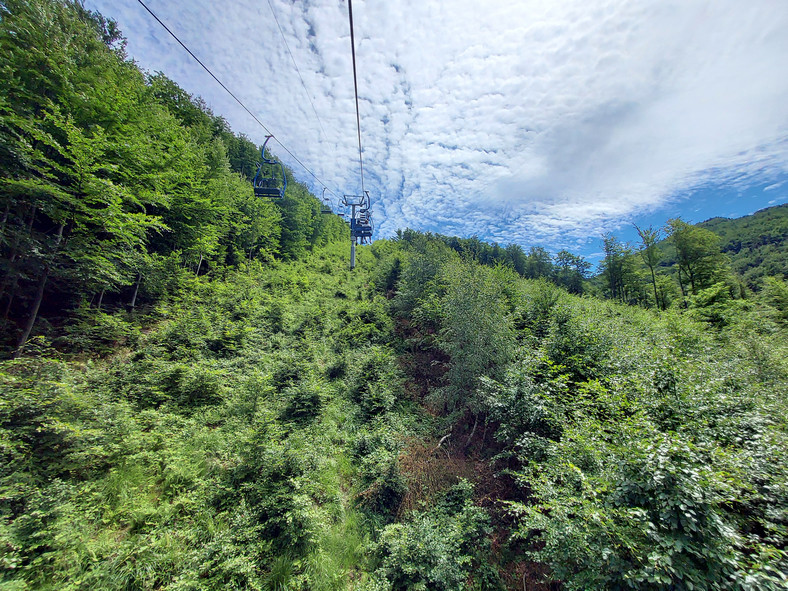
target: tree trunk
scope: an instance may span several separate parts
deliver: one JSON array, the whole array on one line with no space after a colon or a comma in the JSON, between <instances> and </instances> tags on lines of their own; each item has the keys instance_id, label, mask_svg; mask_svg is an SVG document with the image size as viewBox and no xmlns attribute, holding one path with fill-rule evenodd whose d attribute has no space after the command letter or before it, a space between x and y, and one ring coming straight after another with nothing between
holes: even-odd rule
<instances>
[{"instance_id":1,"label":"tree trunk","mask_svg":"<svg viewBox=\"0 0 788 591\"><path fill-rule=\"evenodd\" d=\"M682 268L680 264L678 267L678 280L683 299L684 298L686 298L686 294L684 286L682 280Z\"/></svg>"},{"instance_id":2,"label":"tree trunk","mask_svg":"<svg viewBox=\"0 0 788 591\"><path fill-rule=\"evenodd\" d=\"M6 225L10 212L10 201L6 206L3 216L2 221L2 225L0 229L0 235L5 235L5 229Z\"/></svg>"},{"instance_id":3,"label":"tree trunk","mask_svg":"<svg viewBox=\"0 0 788 591\"><path fill-rule=\"evenodd\" d=\"M12 266L19 254L21 239L21 234L17 234L16 238L9 257L9 262ZM33 205L29 223L27 225L27 232L29 238L32 234L32 228L36 217L37 207ZM0 298L4 295L8 284L9 277L7 275L4 279L2 287L0 290ZM18 283L18 276L15 276L13 282L12 293L15 293ZM3 220L3 232L5 229L5 224L8 213L7 210ZM9 275L12 270L9 266ZM9 299L13 300L13 294ZM9 302L8 308L10 308L10 304Z\"/></svg>"},{"instance_id":4,"label":"tree trunk","mask_svg":"<svg viewBox=\"0 0 788 591\"><path fill-rule=\"evenodd\" d=\"M139 272L138 277L135 286L135 287L129 307L130 309L134 309L141 281L142 276Z\"/></svg>"},{"instance_id":5,"label":"tree trunk","mask_svg":"<svg viewBox=\"0 0 788 591\"><path fill-rule=\"evenodd\" d=\"M99 299L97 305L97 311L100 311L101 309L102 304L104 295L105 293L105 289L102 289L101 293L100 291Z\"/></svg>"},{"instance_id":6,"label":"tree trunk","mask_svg":"<svg viewBox=\"0 0 788 591\"><path fill-rule=\"evenodd\" d=\"M47 280L50 267L47 263L44 267L37 291L36 296L23 333L20 338L16 349L13 356L14 358L18 358L21 354L23 348L27 341L34 326L40 307L43 298L44 290ZM58 228L55 244L53 248L53 252L57 250L62 240L65 223L61 223Z\"/></svg>"},{"instance_id":7,"label":"tree trunk","mask_svg":"<svg viewBox=\"0 0 788 591\"><path fill-rule=\"evenodd\" d=\"M3 320L7 320L9 315L12 304L17 292L18 288L18 276L15 276L13 281L4 312L3 316Z\"/></svg>"},{"instance_id":8,"label":"tree trunk","mask_svg":"<svg viewBox=\"0 0 788 591\"><path fill-rule=\"evenodd\" d=\"M13 356L15 358L19 358L35 323L41 303L43 298L44 290L47 280L50 267L46 266L41 277L33 305L28 318L24 331L20 338L16 349Z\"/></svg>"},{"instance_id":9,"label":"tree trunk","mask_svg":"<svg viewBox=\"0 0 788 591\"><path fill-rule=\"evenodd\" d=\"M653 289L654 289L655 302L655 306L656 306L658 310L661 309L657 291L657 287L655 275L653 267L650 264L649 267L651 272Z\"/></svg>"},{"instance_id":10,"label":"tree trunk","mask_svg":"<svg viewBox=\"0 0 788 591\"><path fill-rule=\"evenodd\" d=\"M201 254L200 258L196 272L196 275L199 276L199 274L201 267L203 259L203 255Z\"/></svg>"},{"instance_id":11,"label":"tree trunk","mask_svg":"<svg viewBox=\"0 0 788 591\"><path fill-rule=\"evenodd\" d=\"M478 424L479 414L477 413L475 417L475 419L473 427L469 436L466 442L465 447L466 448L469 446L475 433Z\"/></svg>"}]
</instances>

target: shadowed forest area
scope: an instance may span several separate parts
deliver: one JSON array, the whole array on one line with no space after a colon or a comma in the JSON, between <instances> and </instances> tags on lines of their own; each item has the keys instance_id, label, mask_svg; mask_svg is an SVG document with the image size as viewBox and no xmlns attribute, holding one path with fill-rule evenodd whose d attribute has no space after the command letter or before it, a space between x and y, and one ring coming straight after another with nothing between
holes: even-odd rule
<instances>
[{"instance_id":1,"label":"shadowed forest area","mask_svg":"<svg viewBox=\"0 0 788 591\"><path fill-rule=\"evenodd\" d=\"M349 230L339 215L321 213L320 202L288 171L283 200L255 199L251 185L260 149L161 73L146 74L126 58L116 23L68 1L0 1L0 159L2 355L0 362L0 590L517 590L779 590L788 587L788 364L785 205L736 220L713 219L695 226L674 218L663 229L641 228L637 246L604 237L605 256L598 270L574 254L403 230L359 249L356 270L349 270Z\"/></svg>"}]
</instances>

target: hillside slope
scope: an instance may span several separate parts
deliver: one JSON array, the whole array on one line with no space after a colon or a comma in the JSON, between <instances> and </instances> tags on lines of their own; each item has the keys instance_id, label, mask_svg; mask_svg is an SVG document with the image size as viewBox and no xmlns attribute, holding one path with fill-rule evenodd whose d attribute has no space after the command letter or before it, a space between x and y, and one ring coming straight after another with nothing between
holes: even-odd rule
<instances>
[{"instance_id":1,"label":"hillside slope","mask_svg":"<svg viewBox=\"0 0 788 591\"><path fill-rule=\"evenodd\" d=\"M757 211L754 214L735 219L723 218L713 218L697 224L713 232L721 237L721 249L730 256L732 267L739 274L751 285L758 285L762 277L773 276L788 278L788 203Z\"/></svg>"},{"instance_id":2,"label":"hillside slope","mask_svg":"<svg viewBox=\"0 0 788 591\"><path fill-rule=\"evenodd\" d=\"M738 321L717 332L677 310L662 314L571 295L549 283L522 279L511 271L465 261L439 241L412 236L410 243L383 241L359 249L358 268L350 273L345 246L324 248L301 261L238 269L222 279L198 278L180 294L159 304L146 329L126 332L125 345L105 358L90 357L90 348L70 361L38 339L36 354L0 363L2 374L0 496L3 585L23 589L521 589L607 589L632 583L638 588L674 589L691 580L694 589L784 589L788 503L787 357L784 320L763 306L738 313ZM90 333L72 336L89 347Z\"/></svg>"}]
</instances>

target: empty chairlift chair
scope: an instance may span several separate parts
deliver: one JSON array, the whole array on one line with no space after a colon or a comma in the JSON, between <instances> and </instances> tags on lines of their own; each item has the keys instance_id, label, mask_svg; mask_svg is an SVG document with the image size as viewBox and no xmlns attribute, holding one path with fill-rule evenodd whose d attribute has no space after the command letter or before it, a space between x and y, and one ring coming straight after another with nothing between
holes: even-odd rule
<instances>
[{"instance_id":1,"label":"empty chairlift chair","mask_svg":"<svg viewBox=\"0 0 788 591\"><path fill-rule=\"evenodd\" d=\"M253 182L254 193L256 197L261 197L273 199L281 199L284 197L287 181L283 164L272 159L265 158L265 149L266 145L272 136L268 135L261 149L261 161L258 166Z\"/></svg>"},{"instance_id":2,"label":"empty chairlift chair","mask_svg":"<svg viewBox=\"0 0 788 591\"><path fill-rule=\"evenodd\" d=\"M320 210L322 214L332 214L333 210L331 206L330 200L325 196L326 188L323 188L323 193L321 201L321 208Z\"/></svg>"}]
</instances>

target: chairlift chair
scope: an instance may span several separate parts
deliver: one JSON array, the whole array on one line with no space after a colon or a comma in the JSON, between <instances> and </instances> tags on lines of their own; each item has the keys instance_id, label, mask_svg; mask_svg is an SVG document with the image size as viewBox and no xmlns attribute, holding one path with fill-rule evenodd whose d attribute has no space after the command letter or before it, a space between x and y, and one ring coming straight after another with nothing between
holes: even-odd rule
<instances>
[{"instance_id":1,"label":"chairlift chair","mask_svg":"<svg viewBox=\"0 0 788 591\"><path fill-rule=\"evenodd\" d=\"M341 204L346 208L351 208L351 212L347 220L349 222L351 233L351 237L355 239L361 238L362 242L367 238L371 238L374 230L373 225L371 220L372 214L370 207L371 202L368 190L364 191L365 195L345 195Z\"/></svg>"},{"instance_id":2,"label":"chairlift chair","mask_svg":"<svg viewBox=\"0 0 788 591\"><path fill-rule=\"evenodd\" d=\"M323 193L321 201L321 206L320 210L322 214L332 214L333 210L331 206L330 200L325 196L326 188L323 188Z\"/></svg>"},{"instance_id":3,"label":"chairlift chair","mask_svg":"<svg viewBox=\"0 0 788 591\"><path fill-rule=\"evenodd\" d=\"M284 197L287 181L283 163L265 157L265 148L267 143L274 136L268 135L261 149L261 161L258 166L253 182L254 193L256 197L263 197L273 199L281 199ZM277 176L276 171L278 165L282 176Z\"/></svg>"},{"instance_id":4,"label":"chairlift chair","mask_svg":"<svg viewBox=\"0 0 788 591\"><path fill-rule=\"evenodd\" d=\"M374 229L371 218L371 211L368 209L361 209L358 213L355 219L351 219L351 235L358 238L371 238Z\"/></svg>"}]
</instances>

